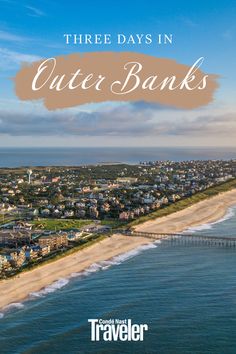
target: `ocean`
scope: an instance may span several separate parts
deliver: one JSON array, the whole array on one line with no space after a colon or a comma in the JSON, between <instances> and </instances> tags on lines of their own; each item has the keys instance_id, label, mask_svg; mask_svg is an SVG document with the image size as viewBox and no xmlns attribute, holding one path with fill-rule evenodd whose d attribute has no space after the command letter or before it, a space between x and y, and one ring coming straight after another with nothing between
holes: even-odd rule
<instances>
[{"instance_id":1,"label":"ocean","mask_svg":"<svg viewBox=\"0 0 236 354\"><path fill-rule=\"evenodd\" d=\"M192 160L196 160L200 159L204 160L211 159L236 159L236 147L228 148L181 147L152 147L146 148L135 147L129 148L125 147L121 148L107 147L90 147L78 148L0 148L0 167L43 166L71 166L102 163L109 163L113 162L118 163L125 163L136 164L142 161L171 160L173 161Z\"/></svg>"},{"instance_id":2,"label":"ocean","mask_svg":"<svg viewBox=\"0 0 236 354\"><path fill-rule=\"evenodd\" d=\"M230 248L186 245L154 244L144 246L115 258L111 261L93 265L82 273L72 274L70 278L61 279L44 289L31 295L27 301L11 305L7 311L1 313L0 326L0 354L66 354L83 354L87 353L102 354L152 354L236 354L236 249ZM88 321L92 318L104 318L132 319L133 323L146 323L149 327L143 342L91 342ZM229 210L225 218L216 223L206 225L190 230L205 235L236 235L236 207Z\"/></svg>"}]
</instances>

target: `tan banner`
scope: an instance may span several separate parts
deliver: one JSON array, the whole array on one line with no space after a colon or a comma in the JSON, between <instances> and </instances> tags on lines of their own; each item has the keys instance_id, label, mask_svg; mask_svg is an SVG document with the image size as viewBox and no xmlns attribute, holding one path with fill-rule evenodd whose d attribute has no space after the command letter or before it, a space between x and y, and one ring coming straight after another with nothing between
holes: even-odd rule
<instances>
[{"instance_id":1,"label":"tan banner","mask_svg":"<svg viewBox=\"0 0 236 354\"><path fill-rule=\"evenodd\" d=\"M209 104L213 99L213 94L218 85L216 80L218 76L203 73L201 67L204 61L203 57L199 58L190 66L180 64L173 60L165 58L160 58L133 52L93 52L84 54L74 54L45 59L31 64L25 64L17 74L15 78L15 85L16 95L22 100L28 100L43 99L46 107L51 110L75 106L87 103L110 101L144 101L182 108L190 109Z\"/></svg>"}]
</instances>

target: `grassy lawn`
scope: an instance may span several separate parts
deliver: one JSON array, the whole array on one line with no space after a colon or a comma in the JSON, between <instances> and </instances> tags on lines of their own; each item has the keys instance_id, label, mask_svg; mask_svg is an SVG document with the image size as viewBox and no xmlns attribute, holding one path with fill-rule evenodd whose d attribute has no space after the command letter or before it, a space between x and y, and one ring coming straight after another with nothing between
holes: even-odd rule
<instances>
[{"instance_id":1,"label":"grassy lawn","mask_svg":"<svg viewBox=\"0 0 236 354\"><path fill-rule=\"evenodd\" d=\"M102 225L106 226L105 225L109 226L113 228L116 228L121 226L125 224L123 221L117 220L112 220L104 219L106 220L101 220L101 225Z\"/></svg>"},{"instance_id":2,"label":"grassy lawn","mask_svg":"<svg viewBox=\"0 0 236 354\"><path fill-rule=\"evenodd\" d=\"M92 223L94 221L90 220L83 220L65 219L41 219L37 220L31 221L36 229L39 228L39 229L52 231L57 230L62 230L74 228L80 228L87 225Z\"/></svg>"}]
</instances>

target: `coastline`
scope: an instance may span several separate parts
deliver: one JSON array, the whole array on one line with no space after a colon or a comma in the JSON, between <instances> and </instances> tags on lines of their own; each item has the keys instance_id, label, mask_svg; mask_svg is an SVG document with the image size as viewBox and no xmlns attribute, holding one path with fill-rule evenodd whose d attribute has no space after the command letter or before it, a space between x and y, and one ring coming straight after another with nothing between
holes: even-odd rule
<instances>
[{"instance_id":1,"label":"coastline","mask_svg":"<svg viewBox=\"0 0 236 354\"><path fill-rule=\"evenodd\" d=\"M71 274L81 272L87 269L95 263L110 260L115 257L133 250L153 242L154 241L139 237L129 237L117 234L106 238L99 242L94 244L89 247L48 264L43 265L30 271L21 273L16 277L0 281L0 309L4 310L5 307L13 303L19 302L27 299L31 293L37 292L55 282L63 278L71 276ZM161 232L181 232L187 229L208 223L212 223L223 218L229 208L236 204L236 188L197 203L180 211L161 218L148 221L135 227L136 231Z\"/></svg>"},{"instance_id":2,"label":"coastline","mask_svg":"<svg viewBox=\"0 0 236 354\"><path fill-rule=\"evenodd\" d=\"M134 230L145 232L176 233L181 232L187 229L195 227L200 225L209 223L213 223L223 218L229 208L236 204L236 188L228 191L221 193L192 205L186 208L158 219L150 220L136 226Z\"/></svg>"},{"instance_id":3,"label":"coastline","mask_svg":"<svg viewBox=\"0 0 236 354\"><path fill-rule=\"evenodd\" d=\"M119 255L126 253L139 247L151 243L152 241L145 238L139 237L130 238L122 235L113 235L77 252L50 263L41 266L35 269L18 274L16 277L0 281L0 309L4 311L4 307L13 303L17 303L27 299L31 293L37 292L49 285L60 279L68 277L72 274L81 272L89 268L92 264L104 261L107 261Z\"/></svg>"}]
</instances>

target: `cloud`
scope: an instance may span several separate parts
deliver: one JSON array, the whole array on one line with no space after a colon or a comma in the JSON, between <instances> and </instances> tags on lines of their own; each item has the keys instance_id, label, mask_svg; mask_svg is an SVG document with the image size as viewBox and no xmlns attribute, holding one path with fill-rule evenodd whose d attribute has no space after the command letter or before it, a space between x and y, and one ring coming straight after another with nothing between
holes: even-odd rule
<instances>
[{"instance_id":1,"label":"cloud","mask_svg":"<svg viewBox=\"0 0 236 354\"><path fill-rule=\"evenodd\" d=\"M140 110L159 110L157 111L164 110L175 110L177 111L181 109L177 108L174 108L170 106L163 105L156 103L147 102L143 101L139 101L135 102L132 102L132 105L133 109Z\"/></svg>"},{"instance_id":2,"label":"cloud","mask_svg":"<svg viewBox=\"0 0 236 354\"><path fill-rule=\"evenodd\" d=\"M41 10L35 7L31 6L25 6L26 10L27 9L31 11L27 14L30 16L35 17L40 17L45 16L45 13Z\"/></svg>"},{"instance_id":3,"label":"cloud","mask_svg":"<svg viewBox=\"0 0 236 354\"><path fill-rule=\"evenodd\" d=\"M225 136L236 136L236 113L227 113L229 114L215 115L206 115L198 117L194 119L189 120L185 119L180 122L175 122L169 130L169 134L178 135L183 135L189 134L193 136L207 136L214 135L222 137Z\"/></svg>"},{"instance_id":4,"label":"cloud","mask_svg":"<svg viewBox=\"0 0 236 354\"><path fill-rule=\"evenodd\" d=\"M24 62L30 62L37 61L41 59L39 56L35 55L22 53L10 50L6 48L0 48L0 64L1 68L5 70L9 69L13 69L20 65Z\"/></svg>"},{"instance_id":5,"label":"cloud","mask_svg":"<svg viewBox=\"0 0 236 354\"><path fill-rule=\"evenodd\" d=\"M168 116L164 115L162 110L147 107L139 110L132 104L126 104L119 107L111 107L111 109L99 110L92 112L86 112L81 110L75 111L75 109L52 112L38 110L32 107L27 113L19 111L12 112L2 109L0 112L0 134L7 134L13 136L64 136L97 137L101 136L114 137L150 137L150 140L167 136L172 137L184 136L189 137L191 142L191 137L203 138L201 137L220 138L234 137L236 132L236 113L229 113L220 115L204 114L200 116L193 112L192 116L186 117L176 116L175 111L169 112Z\"/></svg>"},{"instance_id":6,"label":"cloud","mask_svg":"<svg viewBox=\"0 0 236 354\"><path fill-rule=\"evenodd\" d=\"M0 30L0 40L10 42L8 41L13 42L23 42L29 39L26 37L21 36L13 34L12 33Z\"/></svg>"}]
</instances>

